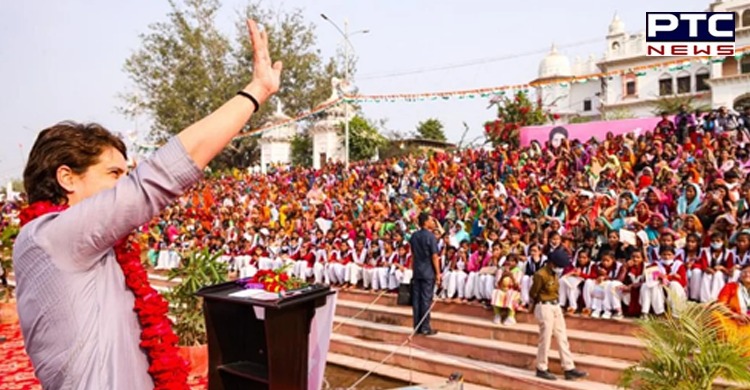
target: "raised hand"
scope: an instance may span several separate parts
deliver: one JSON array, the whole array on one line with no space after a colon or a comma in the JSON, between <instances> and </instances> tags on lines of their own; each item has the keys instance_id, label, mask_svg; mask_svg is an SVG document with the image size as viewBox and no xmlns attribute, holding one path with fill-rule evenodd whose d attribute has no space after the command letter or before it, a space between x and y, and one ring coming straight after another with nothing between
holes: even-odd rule
<instances>
[{"instance_id":1,"label":"raised hand","mask_svg":"<svg viewBox=\"0 0 750 390\"><path fill-rule=\"evenodd\" d=\"M265 101L272 95L277 92L280 86L280 76L282 68L282 64L280 61L272 62L268 48L268 35L265 30L260 31L256 22L248 19L247 24L250 38L253 49L253 77L251 83L244 89L254 96L261 104Z\"/></svg>"}]
</instances>

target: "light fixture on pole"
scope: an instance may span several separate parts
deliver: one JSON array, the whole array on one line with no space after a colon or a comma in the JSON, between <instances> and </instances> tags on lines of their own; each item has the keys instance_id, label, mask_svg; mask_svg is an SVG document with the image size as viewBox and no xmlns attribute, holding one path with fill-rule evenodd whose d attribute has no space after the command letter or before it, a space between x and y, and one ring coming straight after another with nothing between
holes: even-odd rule
<instances>
[{"instance_id":1,"label":"light fixture on pole","mask_svg":"<svg viewBox=\"0 0 750 390\"><path fill-rule=\"evenodd\" d=\"M332 20L322 13L320 16L334 26L338 32L342 35L345 41L345 48L344 53L345 57L344 70L344 85L349 88L352 84L350 80L350 50L355 51L350 39L351 36L359 34L364 34L369 33L369 30L359 30L349 34L348 23L348 19L344 19L344 28L343 30ZM349 105L346 101L344 104L344 113L345 119L344 123L345 141L345 167L349 166Z\"/></svg>"}]
</instances>

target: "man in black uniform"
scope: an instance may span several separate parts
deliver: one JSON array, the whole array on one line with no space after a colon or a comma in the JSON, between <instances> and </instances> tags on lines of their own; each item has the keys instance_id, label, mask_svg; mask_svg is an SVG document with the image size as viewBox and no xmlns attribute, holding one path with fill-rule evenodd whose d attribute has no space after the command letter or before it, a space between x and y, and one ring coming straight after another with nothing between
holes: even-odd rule
<instances>
[{"instance_id":1,"label":"man in black uniform","mask_svg":"<svg viewBox=\"0 0 750 390\"><path fill-rule=\"evenodd\" d=\"M412 296L413 316L414 327L417 333L429 336L438 333L431 329L429 310L432 304L436 282L439 286L441 279L441 271L439 267L438 245L436 237L432 232L435 226L433 220L429 214L421 213L418 220L421 230L413 234L409 242L412 250L413 258ZM424 321L419 325L425 315Z\"/></svg>"}]
</instances>

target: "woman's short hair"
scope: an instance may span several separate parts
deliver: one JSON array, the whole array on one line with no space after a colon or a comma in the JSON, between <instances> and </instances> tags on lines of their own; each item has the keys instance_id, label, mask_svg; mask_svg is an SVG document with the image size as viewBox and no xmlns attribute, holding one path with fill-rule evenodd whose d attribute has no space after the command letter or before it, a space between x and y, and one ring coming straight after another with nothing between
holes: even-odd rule
<instances>
[{"instance_id":1,"label":"woman's short hair","mask_svg":"<svg viewBox=\"0 0 750 390\"><path fill-rule=\"evenodd\" d=\"M84 124L70 121L65 121L57 124L40 132L31 150L23 175L25 190L28 196L29 203L40 201L50 201L56 204L62 204L67 203L67 191L57 182L57 171L59 167L64 165L68 167L75 173L80 175L86 172L88 168L98 163L102 153L109 147L116 149L127 159L127 148L122 140L100 125L95 123Z\"/></svg>"}]
</instances>

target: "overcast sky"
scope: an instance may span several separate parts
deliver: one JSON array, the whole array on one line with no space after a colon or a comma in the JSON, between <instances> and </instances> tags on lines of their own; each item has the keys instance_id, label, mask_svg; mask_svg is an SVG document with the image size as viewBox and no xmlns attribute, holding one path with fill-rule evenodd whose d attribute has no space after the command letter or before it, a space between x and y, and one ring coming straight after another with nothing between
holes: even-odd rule
<instances>
[{"instance_id":1,"label":"overcast sky","mask_svg":"<svg viewBox=\"0 0 750 390\"><path fill-rule=\"evenodd\" d=\"M342 40L337 31L318 15L325 13L343 27L343 18L349 18L351 31L369 29L372 33L351 38L359 58L357 81L361 93L368 94L459 90L528 82L536 76L539 62L554 41L564 55L585 57L593 53L599 57L604 50L607 27L617 11L630 33L644 29L646 11L701 11L708 7L708 0L632 0L627 2L570 0L483 1L389 0L373 1L315 0L266 1L280 8L302 8L307 18L317 25L318 44L325 55L332 55ZM28 1L4 1L0 17L0 126L4 142L0 143L0 182L20 175L31 144L40 130L62 120L97 121L114 131L126 133L135 129L146 133L147 121L133 122L115 111L121 103L117 93L133 87L122 70L123 62L139 45L139 33L147 32L148 24L165 19L169 6L165 0L114 0L32 0ZM481 99L460 101L409 103L364 103L363 110L372 119L386 118L388 130L413 130L418 122L431 116L444 122L450 141L458 141L463 130L462 121L471 125L470 139L481 134L481 124L494 115ZM238 10L243 8L245 0L224 0L218 23L223 30L233 32ZM476 63L472 66L453 66Z\"/></svg>"}]
</instances>

